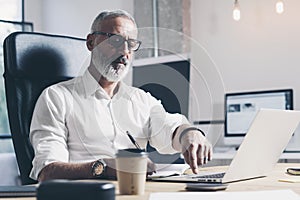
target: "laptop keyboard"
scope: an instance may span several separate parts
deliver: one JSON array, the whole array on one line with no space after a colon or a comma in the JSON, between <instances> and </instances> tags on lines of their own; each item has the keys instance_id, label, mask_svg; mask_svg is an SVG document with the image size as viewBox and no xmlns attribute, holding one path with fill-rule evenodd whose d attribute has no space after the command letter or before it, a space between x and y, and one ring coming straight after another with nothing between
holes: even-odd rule
<instances>
[{"instance_id":1,"label":"laptop keyboard","mask_svg":"<svg viewBox=\"0 0 300 200\"><path fill-rule=\"evenodd\" d=\"M207 175L202 175L198 176L196 175L192 177L194 179L199 178L203 179L212 178L223 178L225 174L225 172L221 173L219 173Z\"/></svg>"}]
</instances>

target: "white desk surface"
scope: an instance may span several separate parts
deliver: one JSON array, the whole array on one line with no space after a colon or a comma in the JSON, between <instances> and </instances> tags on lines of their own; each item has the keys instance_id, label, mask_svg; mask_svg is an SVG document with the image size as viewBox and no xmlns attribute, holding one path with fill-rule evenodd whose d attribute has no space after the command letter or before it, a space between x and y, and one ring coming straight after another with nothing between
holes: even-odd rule
<instances>
[{"instance_id":1,"label":"white desk surface","mask_svg":"<svg viewBox=\"0 0 300 200\"><path fill-rule=\"evenodd\" d=\"M289 167L300 167L300 163L278 163L272 171L267 177L231 183L229 185L225 192L238 191L242 192L243 191L250 191L273 190L277 190L290 189L300 195L300 176L293 176L286 174L286 169ZM175 183L153 182L146 182L145 193L144 195L120 195L118 189L118 185L116 181L111 181L116 187L116 200L148 200L150 193L157 192L185 192L185 183ZM36 197L29 197L27 198L0 198L0 200L36 200ZM206 170L213 171L226 166L219 166L213 167L206 168ZM296 183L284 182L278 180L288 180L291 179L298 180Z\"/></svg>"}]
</instances>

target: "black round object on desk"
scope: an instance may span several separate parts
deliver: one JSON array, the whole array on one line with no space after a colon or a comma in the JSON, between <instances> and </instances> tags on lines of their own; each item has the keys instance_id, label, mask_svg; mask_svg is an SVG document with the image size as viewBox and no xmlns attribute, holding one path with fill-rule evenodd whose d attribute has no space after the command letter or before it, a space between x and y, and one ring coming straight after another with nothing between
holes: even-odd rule
<instances>
[{"instance_id":1,"label":"black round object on desk","mask_svg":"<svg viewBox=\"0 0 300 200\"><path fill-rule=\"evenodd\" d=\"M115 200L115 186L111 183L95 180L51 180L40 183L37 189L37 200L103 200Z\"/></svg>"}]
</instances>

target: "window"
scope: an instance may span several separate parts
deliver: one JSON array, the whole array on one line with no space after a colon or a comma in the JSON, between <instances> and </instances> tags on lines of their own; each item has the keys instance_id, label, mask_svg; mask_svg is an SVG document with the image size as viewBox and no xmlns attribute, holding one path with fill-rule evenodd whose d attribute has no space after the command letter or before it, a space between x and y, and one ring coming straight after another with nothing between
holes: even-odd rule
<instances>
[{"instance_id":1,"label":"window","mask_svg":"<svg viewBox=\"0 0 300 200\"><path fill-rule=\"evenodd\" d=\"M190 0L134 0L134 17L138 26L139 30L139 37L142 42L141 49L135 54L136 59L145 58L163 56L175 54L188 54L190 50L190 43L189 45L190 37Z\"/></svg>"},{"instance_id":2,"label":"window","mask_svg":"<svg viewBox=\"0 0 300 200\"><path fill-rule=\"evenodd\" d=\"M1 20L16 21L22 21L22 0L0 0L0 6L1 4L0 11L0 18Z\"/></svg>"},{"instance_id":3,"label":"window","mask_svg":"<svg viewBox=\"0 0 300 200\"><path fill-rule=\"evenodd\" d=\"M1 73L0 80L0 148L0 152L9 152L13 151L10 133L7 111L5 93L4 80L3 76L4 70L3 47L3 42L6 37L11 33L17 31L32 31L33 27L32 23L24 22L23 17L23 0L0 0L0 44L1 42L0 49L0 75Z\"/></svg>"}]
</instances>

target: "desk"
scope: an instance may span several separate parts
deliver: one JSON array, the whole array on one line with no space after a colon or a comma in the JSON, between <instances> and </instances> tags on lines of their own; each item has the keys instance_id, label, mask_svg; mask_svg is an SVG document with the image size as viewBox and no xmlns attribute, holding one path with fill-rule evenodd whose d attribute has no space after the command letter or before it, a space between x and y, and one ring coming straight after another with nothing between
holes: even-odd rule
<instances>
[{"instance_id":1,"label":"desk","mask_svg":"<svg viewBox=\"0 0 300 200\"><path fill-rule=\"evenodd\" d=\"M282 179L292 177L285 173L287 167L300 167L300 163L295 164L289 163L280 163L275 166L273 171L267 177L238 182L230 183L228 187L225 191L247 191L264 190L291 189L295 192L300 195L300 183L295 183L279 182L278 179ZM173 183L151 182L146 182L146 191L145 195L141 196L121 196L117 195L117 200L148 200L150 192L184 192L185 184L181 183ZM210 167L211 171L218 167ZM300 181L300 177L299 178Z\"/></svg>"},{"instance_id":2,"label":"desk","mask_svg":"<svg viewBox=\"0 0 300 200\"><path fill-rule=\"evenodd\" d=\"M244 191L267 190L291 189L295 192L300 195L300 183L295 183L279 182L278 179L284 179L291 178L291 176L285 173L287 167L300 167L300 163L294 164L296 163L278 163L268 177L238 182L230 183L228 187L225 191ZM141 196L129 195L118 195L118 189L117 182L113 181L117 189L116 191L117 195L116 196L116 200L148 200L150 193L155 192L185 192L185 183L174 183L152 182L146 182L146 189L145 194ZM35 200L35 198L0 198L2 200ZM209 170L214 170L221 167L209 167ZM300 177L298 177L300 181Z\"/></svg>"}]
</instances>

